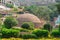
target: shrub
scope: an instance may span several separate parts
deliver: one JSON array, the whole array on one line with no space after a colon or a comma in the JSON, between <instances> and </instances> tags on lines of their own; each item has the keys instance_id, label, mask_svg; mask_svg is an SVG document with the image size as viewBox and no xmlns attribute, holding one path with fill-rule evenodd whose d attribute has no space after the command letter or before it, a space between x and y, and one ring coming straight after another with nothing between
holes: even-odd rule
<instances>
[{"instance_id":1,"label":"shrub","mask_svg":"<svg viewBox=\"0 0 60 40\"><path fill-rule=\"evenodd\" d=\"M24 22L21 27L27 29L34 29L34 24L31 22Z\"/></svg>"},{"instance_id":2,"label":"shrub","mask_svg":"<svg viewBox=\"0 0 60 40\"><path fill-rule=\"evenodd\" d=\"M2 36L1 27L0 30L0 39Z\"/></svg>"},{"instance_id":3,"label":"shrub","mask_svg":"<svg viewBox=\"0 0 60 40\"><path fill-rule=\"evenodd\" d=\"M20 37L26 39L32 38L36 38L38 37L34 34L21 34Z\"/></svg>"},{"instance_id":4,"label":"shrub","mask_svg":"<svg viewBox=\"0 0 60 40\"><path fill-rule=\"evenodd\" d=\"M60 30L60 24L59 26L59 32Z\"/></svg>"},{"instance_id":5,"label":"shrub","mask_svg":"<svg viewBox=\"0 0 60 40\"><path fill-rule=\"evenodd\" d=\"M18 23L16 19L12 17L7 17L4 22L4 24L6 28L10 28L17 25Z\"/></svg>"},{"instance_id":6,"label":"shrub","mask_svg":"<svg viewBox=\"0 0 60 40\"><path fill-rule=\"evenodd\" d=\"M25 29L20 29L20 32L29 32L29 30Z\"/></svg>"},{"instance_id":7,"label":"shrub","mask_svg":"<svg viewBox=\"0 0 60 40\"><path fill-rule=\"evenodd\" d=\"M20 6L21 7L17 7L21 9L24 7Z\"/></svg>"},{"instance_id":8,"label":"shrub","mask_svg":"<svg viewBox=\"0 0 60 40\"><path fill-rule=\"evenodd\" d=\"M6 38L13 37L19 37L19 30L9 29L3 28L2 31L2 37Z\"/></svg>"},{"instance_id":9,"label":"shrub","mask_svg":"<svg viewBox=\"0 0 60 40\"><path fill-rule=\"evenodd\" d=\"M20 14L24 14L24 12L22 11L16 13Z\"/></svg>"},{"instance_id":10,"label":"shrub","mask_svg":"<svg viewBox=\"0 0 60 40\"><path fill-rule=\"evenodd\" d=\"M29 24L25 23L20 27L27 29L30 27Z\"/></svg>"},{"instance_id":11,"label":"shrub","mask_svg":"<svg viewBox=\"0 0 60 40\"><path fill-rule=\"evenodd\" d=\"M0 12L0 18L4 17L3 16Z\"/></svg>"},{"instance_id":12,"label":"shrub","mask_svg":"<svg viewBox=\"0 0 60 40\"><path fill-rule=\"evenodd\" d=\"M19 10L15 7L14 6L14 11L18 11Z\"/></svg>"},{"instance_id":13,"label":"shrub","mask_svg":"<svg viewBox=\"0 0 60 40\"><path fill-rule=\"evenodd\" d=\"M14 28L12 29L19 30L21 31L19 32L29 32L29 30L28 29L18 28Z\"/></svg>"},{"instance_id":14,"label":"shrub","mask_svg":"<svg viewBox=\"0 0 60 40\"><path fill-rule=\"evenodd\" d=\"M31 33L34 34L38 37L48 37L48 31L46 30L35 30Z\"/></svg>"},{"instance_id":15,"label":"shrub","mask_svg":"<svg viewBox=\"0 0 60 40\"><path fill-rule=\"evenodd\" d=\"M52 31L51 36L54 37L60 37L60 32L55 30L56 31Z\"/></svg>"},{"instance_id":16,"label":"shrub","mask_svg":"<svg viewBox=\"0 0 60 40\"><path fill-rule=\"evenodd\" d=\"M6 6L10 8L11 8L15 7L11 4L8 4L7 2Z\"/></svg>"},{"instance_id":17,"label":"shrub","mask_svg":"<svg viewBox=\"0 0 60 40\"><path fill-rule=\"evenodd\" d=\"M50 31L48 32L52 31L52 27L53 28L50 24L45 24L43 29Z\"/></svg>"}]
</instances>

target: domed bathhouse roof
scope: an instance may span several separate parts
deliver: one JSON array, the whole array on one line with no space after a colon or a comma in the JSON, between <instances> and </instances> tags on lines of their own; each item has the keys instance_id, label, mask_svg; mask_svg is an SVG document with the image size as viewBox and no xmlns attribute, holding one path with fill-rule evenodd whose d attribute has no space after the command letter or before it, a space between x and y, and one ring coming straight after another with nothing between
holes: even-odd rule
<instances>
[{"instance_id":1,"label":"domed bathhouse roof","mask_svg":"<svg viewBox=\"0 0 60 40\"><path fill-rule=\"evenodd\" d=\"M34 26L38 28L39 27L41 23L40 19L36 16L32 14L26 13L24 14L20 14L17 18L18 22L18 26L21 26L22 24L22 23L27 22L31 22L35 25Z\"/></svg>"}]
</instances>

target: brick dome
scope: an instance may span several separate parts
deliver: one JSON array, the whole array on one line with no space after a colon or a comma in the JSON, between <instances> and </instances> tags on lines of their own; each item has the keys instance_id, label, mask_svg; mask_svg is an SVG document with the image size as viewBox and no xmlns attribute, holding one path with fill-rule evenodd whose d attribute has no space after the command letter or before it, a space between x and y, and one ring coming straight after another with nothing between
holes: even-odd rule
<instances>
[{"instance_id":1,"label":"brick dome","mask_svg":"<svg viewBox=\"0 0 60 40\"><path fill-rule=\"evenodd\" d=\"M39 27L41 23L40 19L36 16L32 14L26 13L24 14L20 14L17 18L18 22L18 26L21 26L23 24L21 23L28 22L32 22L35 26L36 27L38 28Z\"/></svg>"}]
</instances>

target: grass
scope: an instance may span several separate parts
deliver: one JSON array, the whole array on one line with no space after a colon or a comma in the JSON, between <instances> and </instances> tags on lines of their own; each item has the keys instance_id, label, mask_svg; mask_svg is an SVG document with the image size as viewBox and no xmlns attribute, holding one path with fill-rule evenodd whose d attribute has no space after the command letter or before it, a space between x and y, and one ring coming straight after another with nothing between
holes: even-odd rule
<instances>
[{"instance_id":1,"label":"grass","mask_svg":"<svg viewBox=\"0 0 60 40\"><path fill-rule=\"evenodd\" d=\"M34 39L27 39L15 38L4 38L1 40L60 40L60 38L46 38Z\"/></svg>"}]
</instances>

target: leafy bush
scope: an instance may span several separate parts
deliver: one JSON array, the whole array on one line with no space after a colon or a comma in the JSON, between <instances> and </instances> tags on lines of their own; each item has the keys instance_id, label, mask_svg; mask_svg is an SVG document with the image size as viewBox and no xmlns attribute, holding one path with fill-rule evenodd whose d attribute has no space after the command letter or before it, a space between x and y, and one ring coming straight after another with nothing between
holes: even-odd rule
<instances>
[{"instance_id":1,"label":"leafy bush","mask_svg":"<svg viewBox=\"0 0 60 40\"><path fill-rule=\"evenodd\" d=\"M34 29L34 24L31 22L24 22L21 27L27 29Z\"/></svg>"},{"instance_id":2,"label":"leafy bush","mask_svg":"<svg viewBox=\"0 0 60 40\"><path fill-rule=\"evenodd\" d=\"M16 19L12 17L7 17L4 22L4 24L6 28L10 28L17 25L18 23Z\"/></svg>"},{"instance_id":3,"label":"leafy bush","mask_svg":"<svg viewBox=\"0 0 60 40\"><path fill-rule=\"evenodd\" d=\"M25 23L20 27L27 29L30 27L29 24Z\"/></svg>"},{"instance_id":4,"label":"leafy bush","mask_svg":"<svg viewBox=\"0 0 60 40\"><path fill-rule=\"evenodd\" d=\"M20 14L24 14L24 12L22 11L16 13Z\"/></svg>"},{"instance_id":5,"label":"leafy bush","mask_svg":"<svg viewBox=\"0 0 60 40\"><path fill-rule=\"evenodd\" d=\"M0 39L2 36L2 32L0 27Z\"/></svg>"},{"instance_id":6,"label":"leafy bush","mask_svg":"<svg viewBox=\"0 0 60 40\"><path fill-rule=\"evenodd\" d=\"M19 33L20 31L19 30L9 29L3 28L2 31L2 37L6 38L13 37L19 37Z\"/></svg>"},{"instance_id":7,"label":"leafy bush","mask_svg":"<svg viewBox=\"0 0 60 40\"><path fill-rule=\"evenodd\" d=\"M60 37L60 32L55 30L56 31L52 31L51 36L54 37Z\"/></svg>"},{"instance_id":8,"label":"leafy bush","mask_svg":"<svg viewBox=\"0 0 60 40\"><path fill-rule=\"evenodd\" d=\"M18 9L14 7L14 11L18 11Z\"/></svg>"},{"instance_id":9,"label":"leafy bush","mask_svg":"<svg viewBox=\"0 0 60 40\"><path fill-rule=\"evenodd\" d=\"M3 16L0 12L0 18L4 17Z\"/></svg>"},{"instance_id":10,"label":"leafy bush","mask_svg":"<svg viewBox=\"0 0 60 40\"><path fill-rule=\"evenodd\" d=\"M50 31L52 31L52 27L53 28L50 24L45 24L43 29Z\"/></svg>"},{"instance_id":11,"label":"leafy bush","mask_svg":"<svg viewBox=\"0 0 60 40\"><path fill-rule=\"evenodd\" d=\"M59 26L59 32L60 30L60 24Z\"/></svg>"},{"instance_id":12,"label":"leafy bush","mask_svg":"<svg viewBox=\"0 0 60 40\"><path fill-rule=\"evenodd\" d=\"M17 7L21 9L24 7L20 6L21 7Z\"/></svg>"},{"instance_id":13,"label":"leafy bush","mask_svg":"<svg viewBox=\"0 0 60 40\"><path fill-rule=\"evenodd\" d=\"M46 30L35 30L31 33L34 34L38 37L48 37L48 31Z\"/></svg>"},{"instance_id":14,"label":"leafy bush","mask_svg":"<svg viewBox=\"0 0 60 40\"><path fill-rule=\"evenodd\" d=\"M6 6L10 8L11 8L15 7L11 4L8 4L7 2Z\"/></svg>"},{"instance_id":15,"label":"leafy bush","mask_svg":"<svg viewBox=\"0 0 60 40\"><path fill-rule=\"evenodd\" d=\"M29 32L29 30L25 29L20 29L20 32Z\"/></svg>"},{"instance_id":16,"label":"leafy bush","mask_svg":"<svg viewBox=\"0 0 60 40\"><path fill-rule=\"evenodd\" d=\"M38 37L34 34L21 34L20 37L26 39L32 38L36 38Z\"/></svg>"},{"instance_id":17,"label":"leafy bush","mask_svg":"<svg viewBox=\"0 0 60 40\"><path fill-rule=\"evenodd\" d=\"M19 32L29 32L29 30L28 29L18 28L14 28L12 29L19 30L21 31Z\"/></svg>"},{"instance_id":18,"label":"leafy bush","mask_svg":"<svg viewBox=\"0 0 60 40\"><path fill-rule=\"evenodd\" d=\"M56 5L57 9L60 15L60 3L59 3L57 4Z\"/></svg>"},{"instance_id":19,"label":"leafy bush","mask_svg":"<svg viewBox=\"0 0 60 40\"><path fill-rule=\"evenodd\" d=\"M50 5L48 5L52 7L50 8L47 6L42 6L30 5L32 6L27 6L29 7L25 6L24 11L28 11L33 14L40 18L42 18L46 20L49 20L54 18L56 14L57 15L58 14L57 11L58 10L54 7ZM52 9L51 10L51 8L52 8Z\"/></svg>"}]
</instances>

